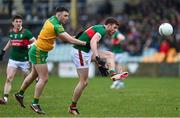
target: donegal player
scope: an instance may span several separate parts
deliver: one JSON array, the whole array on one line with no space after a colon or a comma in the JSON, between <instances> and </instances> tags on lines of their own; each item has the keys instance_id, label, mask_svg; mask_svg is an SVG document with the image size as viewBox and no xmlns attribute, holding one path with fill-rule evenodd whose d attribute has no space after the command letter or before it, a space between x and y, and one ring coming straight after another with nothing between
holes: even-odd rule
<instances>
[{"instance_id":1,"label":"donegal player","mask_svg":"<svg viewBox=\"0 0 180 118\"><path fill-rule=\"evenodd\" d=\"M87 45L86 42L78 40L67 33L65 31L63 27L63 23L64 25L67 21L69 17L69 13L67 9L63 7L58 7L56 10L56 11L55 15L46 20L42 29L39 35L37 40L34 43L29 52L29 55L30 61L32 64L32 68L31 72L25 79L21 87L19 92L15 94L16 99L20 104L23 107L25 107L23 103L23 99L25 90L26 90L33 81L34 80L35 80L38 76L39 80L36 85L34 95L34 97L30 106L36 113L41 114L45 114L45 113L40 107L39 103L39 99L46 84L48 80L48 71L47 64L46 60L48 55L48 52L53 49L53 45L55 40L58 38L58 39L67 41L74 44L86 46Z\"/></svg>"},{"instance_id":2,"label":"donegal player","mask_svg":"<svg viewBox=\"0 0 180 118\"><path fill-rule=\"evenodd\" d=\"M2 60L5 53L7 49L9 49L11 46L10 58L8 62L7 69L7 78L4 87L4 91L3 98L0 99L0 104L6 104L8 101L8 96L12 86L12 82L17 71L19 68L23 73L25 78L29 73L29 70L30 66L28 60L28 45L35 40L35 39L32 34L29 30L22 27L23 22L23 18L19 15L15 15L12 19L12 29L10 29L9 33L9 37L10 39L4 48L1 52L0 56L0 60Z\"/></svg>"}]
</instances>

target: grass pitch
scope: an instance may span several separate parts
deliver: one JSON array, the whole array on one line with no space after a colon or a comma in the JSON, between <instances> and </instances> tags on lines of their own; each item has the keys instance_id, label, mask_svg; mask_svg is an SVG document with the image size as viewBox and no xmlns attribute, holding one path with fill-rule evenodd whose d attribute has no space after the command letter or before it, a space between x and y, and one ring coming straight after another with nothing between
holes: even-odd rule
<instances>
[{"instance_id":1,"label":"grass pitch","mask_svg":"<svg viewBox=\"0 0 180 118\"><path fill-rule=\"evenodd\" d=\"M125 88L119 90L111 89L109 88L112 83L109 79L100 77L96 77L89 80L89 84L84 93L78 103L78 107L81 113L79 117L133 117L131 116L138 117L180 117L180 78L173 78L169 77L165 78L141 77L133 77L129 76L125 81ZM68 112L68 107L71 102L71 98L74 88L78 81L78 79L53 77L51 75L40 99L40 103L42 108L46 113L46 115L39 115L35 113L30 109L29 105L31 102L33 97L35 81L28 89L25 94L25 102L26 108L24 109L20 107L13 97L13 94L18 91L22 82L22 77L16 77L13 82L13 86L11 92L9 96L9 101L7 105L0 105L0 117L73 117ZM0 77L0 91L2 94L4 85L5 79L4 77Z\"/></svg>"}]
</instances>

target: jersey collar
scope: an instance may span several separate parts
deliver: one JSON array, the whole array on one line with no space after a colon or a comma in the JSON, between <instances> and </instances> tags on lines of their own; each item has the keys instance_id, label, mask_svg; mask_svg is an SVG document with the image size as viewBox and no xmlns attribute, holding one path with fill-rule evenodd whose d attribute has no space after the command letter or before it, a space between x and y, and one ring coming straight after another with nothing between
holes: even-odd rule
<instances>
[{"instance_id":1,"label":"jersey collar","mask_svg":"<svg viewBox=\"0 0 180 118\"><path fill-rule=\"evenodd\" d=\"M13 32L17 32L16 33L22 30L23 27L22 26L18 29L20 30L14 31L14 30L13 28Z\"/></svg>"},{"instance_id":2,"label":"jersey collar","mask_svg":"<svg viewBox=\"0 0 180 118\"><path fill-rule=\"evenodd\" d=\"M59 22L57 23L61 24L57 17L56 16L52 16L55 18L56 22Z\"/></svg>"}]
</instances>

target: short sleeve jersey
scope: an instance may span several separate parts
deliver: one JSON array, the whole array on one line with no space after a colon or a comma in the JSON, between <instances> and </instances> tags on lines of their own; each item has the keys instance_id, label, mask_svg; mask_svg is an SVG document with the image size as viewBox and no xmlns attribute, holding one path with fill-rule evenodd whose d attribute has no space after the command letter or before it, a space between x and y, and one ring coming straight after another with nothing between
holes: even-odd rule
<instances>
[{"instance_id":1,"label":"short sleeve jersey","mask_svg":"<svg viewBox=\"0 0 180 118\"><path fill-rule=\"evenodd\" d=\"M10 59L12 59L18 61L27 61L28 59L28 46L31 42L30 41L33 37L32 33L27 29L22 28L20 31L16 32L15 32L12 30L9 31L9 36L11 43L12 47L10 53Z\"/></svg>"},{"instance_id":2,"label":"short sleeve jersey","mask_svg":"<svg viewBox=\"0 0 180 118\"><path fill-rule=\"evenodd\" d=\"M95 34L98 33L102 36L100 37L103 38L104 37L106 33L106 29L105 29L104 25L95 25L91 27L86 30L80 35L79 40L83 41L87 41L85 42L90 43L90 41ZM75 45L74 48L81 50L85 52L89 52L90 50L90 48L85 46Z\"/></svg>"},{"instance_id":3,"label":"short sleeve jersey","mask_svg":"<svg viewBox=\"0 0 180 118\"><path fill-rule=\"evenodd\" d=\"M121 32L115 32L112 36L111 38L112 42L112 52L117 53L122 53L123 51L122 46L119 42L118 45L116 42L120 39L117 38L120 33Z\"/></svg>"},{"instance_id":4,"label":"short sleeve jersey","mask_svg":"<svg viewBox=\"0 0 180 118\"><path fill-rule=\"evenodd\" d=\"M53 49L53 46L54 42L57 38L58 34L63 33L64 31L64 29L62 25L59 21L56 16L52 16L52 17L45 21L45 22L42 29L41 30L40 35L39 33L38 38L35 42L35 44L37 47L38 48L42 50L47 52Z\"/></svg>"}]
</instances>

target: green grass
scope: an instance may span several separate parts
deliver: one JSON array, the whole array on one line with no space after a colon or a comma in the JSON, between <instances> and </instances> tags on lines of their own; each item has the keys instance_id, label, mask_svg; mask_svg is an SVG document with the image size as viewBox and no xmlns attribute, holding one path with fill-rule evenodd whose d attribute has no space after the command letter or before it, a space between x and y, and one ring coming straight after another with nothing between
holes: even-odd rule
<instances>
[{"instance_id":1,"label":"green grass","mask_svg":"<svg viewBox=\"0 0 180 118\"><path fill-rule=\"evenodd\" d=\"M110 89L111 81L104 78L96 77L96 78L89 80L89 84L81 98L78 104L79 109L82 117L128 117L132 116L139 117L180 117L180 78L169 78L171 77L163 78L141 77L130 77L125 80L125 88L120 90L115 90ZM0 117L37 117L41 116L46 117L72 117L67 111L70 103L73 90L75 86L79 79L62 78L50 76L49 80L41 98L40 101L41 106L47 114L45 115L39 115L33 112L29 107L31 101L33 96L35 83L26 91L25 96L25 102L26 108L24 109L20 107L13 97L13 93L14 93L18 90L20 86L22 81L21 77L16 77L13 83L12 90L9 97L9 103L6 105L0 105ZM0 92L2 93L3 88L5 79L4 77L0 77Z\"/></svg>"}]
</instances>

